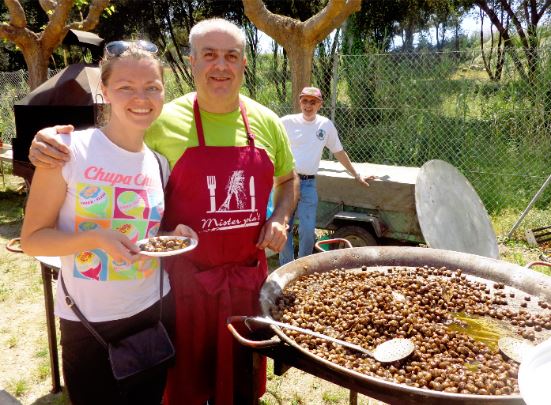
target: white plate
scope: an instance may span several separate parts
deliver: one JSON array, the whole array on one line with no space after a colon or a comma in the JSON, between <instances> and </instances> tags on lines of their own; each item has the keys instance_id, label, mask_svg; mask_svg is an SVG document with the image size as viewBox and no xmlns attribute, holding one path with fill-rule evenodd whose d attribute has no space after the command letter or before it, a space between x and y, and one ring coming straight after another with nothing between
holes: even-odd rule
<instances>
[{"instance_id":1,"label":"white plate","mask_svg":"<svg viewBox=\"0 0 551 405\"><path fill-rule=\"evenodd\" d=\"M196 239L180 236L158 236L155 238L168 239L175 239L190 240L190 245L182 249L172 250L164 252L151 252L140 250L140 254L153 257L160 257L177 255L189 251L193 249L198 245L198 241ZM151 238L148 238L137 241L136 244L139 248L143 244L147 243Z\"/></svg>"},{"instance_id":2,"label":"white plate","mask_svg":"<svg viewBox=\"0 0 551 405\"><path fill-rule=\"evenodd\" d=\"M551 338L534 347L525 357L519 367L518 379L519 389L522 397L527 405L549 405L551 402L551 386L550 382L551 372Z\"/></svg>"}]
</instances>

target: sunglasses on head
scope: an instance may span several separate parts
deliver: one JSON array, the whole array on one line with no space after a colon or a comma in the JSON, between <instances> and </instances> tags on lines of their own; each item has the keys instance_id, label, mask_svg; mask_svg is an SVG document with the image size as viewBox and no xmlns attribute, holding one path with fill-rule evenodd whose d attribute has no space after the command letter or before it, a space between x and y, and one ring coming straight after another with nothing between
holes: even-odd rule
<instances>
[{"instance_id":1,"label":"sunglasses on head","mask_svg":"<svg viewBox=\"0 0 551 405\"><path fill-rule=\"evenodd\" d=\"M117 40L119 41L113 41L108 43L105 47L106 52L108 56L117 57L121 55L126 51L132 46L150 53L155 54L158 52L158 47L154 44L150 42L145 40L129 41Z\"/></svg>"}]
</instances>

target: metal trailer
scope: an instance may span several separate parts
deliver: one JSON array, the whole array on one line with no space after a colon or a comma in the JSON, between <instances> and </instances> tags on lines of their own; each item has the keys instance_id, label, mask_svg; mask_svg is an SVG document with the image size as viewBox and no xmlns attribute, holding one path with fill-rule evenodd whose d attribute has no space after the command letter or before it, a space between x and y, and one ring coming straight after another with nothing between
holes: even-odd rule
<instances>
[{"instance_id":1,"label":"metal trailer","mask_svg":"<svg viewBox=\"0 0 551 405\"><path fill-rule=\"evenodd\" d=\"M415 185L420 169L413 167L404 167L359 163L353 165L362 176L376 176L375 180L369 181L369 188L359 185L338 162L322 160L316 176L319 202L317 214L317 228L333 231L333 236L349 240L354 247L388 244L420 244L425 242L417 217L415 201Z\"/></svg>"},{"instance_id":2,"label":"metal trailer","mask_svg":"<svg viewBox=\"0 0 551 405\"><path fill-rule=\"evenodd\" d=\"M375 176L375 180L369 181L371 187L363 187L356 182L338 162L322 160L316 177L319 203L317 214L317 228L332 231L332 237L348 239L354 247L377 245L412 245L425 244L431 248L445 249L497 258L498 254L497 240L484 206L474 189L467 180L455 167L441 160L431 160L419 168L360 163L353 163L356 170L363 176Z\"/></svg>"}]
</instances>

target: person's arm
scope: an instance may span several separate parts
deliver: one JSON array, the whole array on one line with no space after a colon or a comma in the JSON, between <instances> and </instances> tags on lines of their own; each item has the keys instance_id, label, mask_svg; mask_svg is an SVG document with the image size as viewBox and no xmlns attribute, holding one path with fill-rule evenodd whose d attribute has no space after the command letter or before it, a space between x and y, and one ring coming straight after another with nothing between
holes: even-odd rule
<instances>
[{"instance_id":1,"label":"person's arm","mask_svg":"<svg viewBox=\"0 0 551 405\"><path fill-rule=\"evenodd\" d=\"M57 125L57 126L45 128L38 131L32 141L28 156L30 161L34 166L44 168L53 168L63 166L69 159L70 155L68 147L60 140L58 134L69 134L74 131L74 127L71 125Z\"/></svg>"},{"instance_id":2,"label":"person's arm","mask_svg":"<svg viewBox=\"0 0 551 405\"><path fill-rule=\"evenodd\" d=\"M364 179L355 169L352 164L347 154L344 150L339 151L333 154L337 159L355 179L357 181L364 186L369 187L369 185L366 180L375 178L373 176L369 176Z\"/></svg>"},{"instance_id":3,"label":"person's arm","mask_svg":"<svg viewBox=\"0 0 551 405\"><path fill-rule=\"evenodd\" d=\"M127 237L116 231L104 229L73 233L64 232L56 229L57 218L66 196L67 185L61 173L61 168L48 169L37 167L34 174L25 211L24 220L21 235L21 245L24 252L32 256L63 256L97 248L103 249L117 261L133 262L141 258L136 254L138 249Z\"/></svg>"},{"instance_id":4,"label":"person's arm","mask_svg":"<svg viewBox=\"0 0 551 405\"><path fill-rule=\"evenodd\" d=\"M276 252L280 252L283 248L287 239L287 232L289 219L296 207L299 195L299 182L295 170L293 170L287 174L275 178L274 185L274 212L261 229L257 245L258 249L263 249L268 248Z\"/></svg>"}]
</instances>

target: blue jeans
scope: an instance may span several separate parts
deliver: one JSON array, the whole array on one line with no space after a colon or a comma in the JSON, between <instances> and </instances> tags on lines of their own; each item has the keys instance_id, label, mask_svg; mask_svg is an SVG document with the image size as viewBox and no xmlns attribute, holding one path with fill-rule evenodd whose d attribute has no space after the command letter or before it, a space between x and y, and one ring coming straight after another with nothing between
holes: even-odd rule
<instances>
[{"instance_id":1,"label":"blue jeans","mask_svg":"<svg viewBox=\"0 0 551 405\"><path fill-rule=\"evenodd\" d=\"M312 179L300 180L300 195L297 207L295 212L289 221L289 227L288 238L283 250L279 254L279 261L281 266L295 259L294 258L293 227L294 219L297 218L299 222L298 230L299 232L299 246L298 257L306 256L311 254L313 250L315 242L315 234L316 218L318 199L316 183L316 178Z\"/></svg>"}]
</instances>

